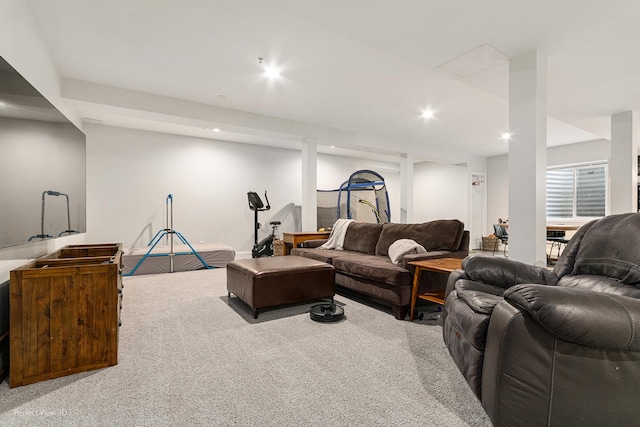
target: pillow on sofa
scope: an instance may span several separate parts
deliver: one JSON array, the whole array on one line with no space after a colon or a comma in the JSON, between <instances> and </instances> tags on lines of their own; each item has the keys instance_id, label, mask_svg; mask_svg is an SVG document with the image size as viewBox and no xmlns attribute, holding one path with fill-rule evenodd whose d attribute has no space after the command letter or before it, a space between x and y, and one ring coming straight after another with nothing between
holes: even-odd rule
<instances>
[{"instance_id":1,"label":"pillow on sofa","mask_svg":"<svg viewBox=\"0 0 640 427\"><path fill-rule=\"evenodd\" d=\"M375 254L376 245L378 241L381 232L383 228L383 224L371 223L351 222L346 231L343 248L346 250L354 251L371 255Z\"/></svg>"},{"instance_id":2,"label":"pillow on sofa","mask_svg":"<svg viewBox=\"0 0 640 427\"><path fill-rule=\"evenodd\" d=\"M404 239L410 239L415 241L422 246L428 251L443 250L449 250L453 251L458 250L461 242L464 230L464 224L458 220L438 220L420 224L406 224L388 223L384 224L377 243L375 250L376 255L388 256L388 247L397 240Z\"/></svg>"},{"instance_id":3,"label":"pillow on sofa","mask_svg":"<svg viewBox=\"0 0 640 427\"><path fill-rule=\"evenodd\" d=\"M403 265L403 256L410 254L418 254L427 252L425 248L413 240L409 239L400 239L390 245L388 251L389 257L394 264L399 265Z\"/></svg>"},{"instance_id":4,"label":"pillow on sofa","mask_svg":"<svg viewBox=\"0 0 640 427\"><path fill-rule=\"evenodd\" d=\"M640 215L632 213L607 216L595 222L584 235L580 243L573 271L573 275L586 274L604 276L614 278L625 284L640 286L640 232Z\"/></svg>"}]
</instances>

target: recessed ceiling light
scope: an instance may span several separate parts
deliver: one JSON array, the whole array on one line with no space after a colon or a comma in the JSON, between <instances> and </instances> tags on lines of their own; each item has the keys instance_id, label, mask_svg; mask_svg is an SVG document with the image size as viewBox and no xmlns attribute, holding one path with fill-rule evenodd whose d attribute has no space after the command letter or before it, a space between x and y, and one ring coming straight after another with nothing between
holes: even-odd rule
<instances>
[{"instance_id":1,"label":"recessed ceiling light","mask_svg":"<svg viewBox=\"0 0 640 427\"><path fill-rule=\"evenodd\" d=\"M281 75L279 70L278 67L274 66L265 66L265 71L264 71L266 76L271 79L276 79L280 77Z\"/></svg>"},{"instance_id":2,"label":"recessed ceiling light","mask_svg":"<svg viewBox=\"0 0 640 427\"><path fill-rule=\"evenodd\" d=\"M421 117L425 119L429 119L434 117L434 111L431 110L431 109L427 109L422 111Z\"/></svg>"},{"instance_id":3,"label":"recessed ceiling light","mask_svg":"<svg viewBox=\"0 0 640 427\"><path fill-rule=\"evenodd\" d=\"M509 131L504 131L501 135L501 139L506 140L510 140L512 135Z\"/></svg>"},{"instance_id":4,"label":"recessed ceiling light","mask_svg":"<svg viewBox=\"0 0 640 427\"><path fill-rule=\"evenodd\" d=\"M8 105L6 102L2 101L0 101L0 107L7 107Z\"/></svg>"},{"instance_id":5,"label":"recessed ceiling light","mask_svg":"<svg viewBox=\"0 0 640 427\"><path fill-rule=\"evenodd\" d=\"M216 132L220 132L220 129L218 128L214 128L213 131Z\"/></svg>"},{"instance_id":6,"label":"recessed ceiling light","mask_svg":"<svg viewBox=\"0 0 640 427\"><path fill-rule=\"evenodd\" d=\"M263 68L265 76L270 79L276 79L280 77L281 76L279 67L275 65L265 63L263 57L259 57L258 59L259 63Z\"/></svg>"}]
</instances>

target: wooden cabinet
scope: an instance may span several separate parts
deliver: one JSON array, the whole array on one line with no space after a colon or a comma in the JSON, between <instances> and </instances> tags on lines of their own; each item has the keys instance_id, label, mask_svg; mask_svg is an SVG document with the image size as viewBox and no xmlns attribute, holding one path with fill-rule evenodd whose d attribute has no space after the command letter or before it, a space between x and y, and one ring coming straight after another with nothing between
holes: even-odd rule
<instances>
[{"instance_id":1,"label":"wooden cabinet","mask_svg":"<svg viewBox=\"0 0 640 427\"><path fill-rule=\"evenodd\" d=\"M14 387L117 364L118 334L122 293L122 244L104 244L100 245L70 245L12 271L10 277L10 386Z\"/></svg>"},{"instance_id":2,"label":"wooden cabinet","mask_svg":"<svg viewBox=\"0 0 640 427\"><path fill-rule=\"evenodd\" d=\"M9 282L7 281L0 283L0 382L2 382L9 372L9 324Z\"/></svg>"}]
</instances>

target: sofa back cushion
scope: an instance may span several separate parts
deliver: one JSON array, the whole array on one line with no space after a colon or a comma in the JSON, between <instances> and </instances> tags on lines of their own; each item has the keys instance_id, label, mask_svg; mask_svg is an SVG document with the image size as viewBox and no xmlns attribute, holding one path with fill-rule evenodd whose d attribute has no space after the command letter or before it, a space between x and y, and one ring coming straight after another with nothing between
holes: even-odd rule
<instances>
[{"instance_id":1,"label":"sofa back cushion","mask_svg":"<svg viewBox=\"0 0 640 427\"><path fill-rule=\"evenodd\" d=\"M391 244L400 239L410 239L415 241L424 247L427 251L444 250L449 250L453 251L458 250L461 242L464 230L464 224L458 220L438 220L420 224L404 224L388 223L384 224L377 243L375 250L376 255L388 256L388 249Z\"/></svg>"},{"instance_id":2,"label":"sofa back cushion","mask_svg":"<svg viewBox=\"0 0 640 427\"><path fill-rule=\"evenodd\" d=\"M607 216L595 222L584 235L580 243L573 270L574 275L586 274L604 276L612 278L628 285L634 285L640 287L640 214L633 213Z\"/></svg>"},{"instance_id":3,"label":"sofa back cushion","mask_svg":"<svg viewBox=\"0 0 640 427\"><path fill-rule=\"evenodd\" d=\"M345 236L343 246L344 250L347 250L359 252L371 255L375 254L376 245L383 228L383 224L371 223L352 222L348 226Z\"/></svg>"}]
</instances>

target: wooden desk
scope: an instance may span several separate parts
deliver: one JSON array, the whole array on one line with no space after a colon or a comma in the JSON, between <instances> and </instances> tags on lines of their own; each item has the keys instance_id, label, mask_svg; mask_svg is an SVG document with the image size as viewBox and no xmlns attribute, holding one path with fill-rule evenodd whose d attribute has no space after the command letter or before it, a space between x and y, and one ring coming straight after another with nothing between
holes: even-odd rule
<instances>
[{"instance_id":1,"label":"wooden desk","mask_svg":"<svg viewBox=\"0 0 640 427\"><path fill-rule=\"evenodd\" d=\"M580 224L547 224L546 226L546 230L549 231L574 231L579 229L582 225ZM508 230L509 227L508 224L501 224L501 225L504 229Z\"/></svg>"},{"instance_id":2,"label":"wooden desk","mask_svg":"<svg viewBox=\"0 0 640 427\"><path fill-rule=\"evenodd\" d=\"M444 296L445 290L430 292L418 295L418 290L420 282L421 272L427 271L449 275L453 271L461 269L461 265L462 259L454 258L439 258L433 259L409 262L409 265L415 266L410 309L410 320L414 320L416 298L418 298L444 305Z\"/></svg>"},{"instance_id":3,"label":"wooden desk","mask_svg":"<svg viewBox=\"0 0 640 427\"><path fill-rule=\"evenodd\" d=\"M283 232L283 239L285 243L290 244L293 248L297 247L299 243L310 240L323 239L328 239L330 232L301 232L289 233ZM289 246L285 244L285 251L284 255L289 255Z\"/></svg>"},{"instance_id":4,"label":"wooden desk","mask_svg":"<svg viewBox=\"0 0 640 427\"><path fill-rule=\"evenodd\" d=\"M546 228L548 232L549 231L573 231L578 230L581 226L582 225L568 224L547 224Z\"/></svg>"}]
</instances>

